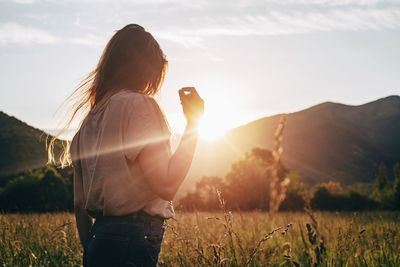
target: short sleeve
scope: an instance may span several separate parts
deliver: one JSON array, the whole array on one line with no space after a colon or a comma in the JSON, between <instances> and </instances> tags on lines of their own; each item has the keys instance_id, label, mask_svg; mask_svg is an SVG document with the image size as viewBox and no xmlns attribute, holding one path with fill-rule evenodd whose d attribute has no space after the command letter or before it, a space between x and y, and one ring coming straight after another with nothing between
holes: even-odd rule
<instances>
[{"instance_id":1,"label":"short sleeve","mask_svg":"<svg viewBox=\"0 0 400 267\"><path fill-rule=\"evenodd\" d=\"M70 151L71 161L74 162L78 161L79 160L79 156L78 143L77 144L78 140L79 130L74 136L70 144Z\"/></svg>"},{"instance_id":2,"label":"short sleeve","mask_svg":"<svg viewBox=\"0 0 400 267\"><path fill-rule=\"evenodd\" d=\"M78 144L79 140L78 139L79 131L74 137L71 143L70 151L73 169L73 191L74 205L80 205L80 206L84 205L84 191L83 186L82 173L79 156Z\"/></svg>"},{"instance_id":3,"label":"short sleeve","mask_svg":"<svg viewBox=\"0 0 400 267\"><path fill-rule=\"evenodd\" d=\"M123 143L125 156L131 161L135 161L141 150L148 144L162 142L169 142L170 134L166 120L158 105L158 103L151 97L143 95L137 95L126 110L126 121L123 134Z\"/></svg>"}]
</instances>

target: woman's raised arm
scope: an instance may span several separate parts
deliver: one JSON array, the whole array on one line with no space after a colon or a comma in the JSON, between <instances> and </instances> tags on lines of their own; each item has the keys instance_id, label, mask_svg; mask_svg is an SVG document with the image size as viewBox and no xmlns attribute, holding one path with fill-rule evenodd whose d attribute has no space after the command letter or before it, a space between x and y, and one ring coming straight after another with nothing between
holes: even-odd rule
<instances>
[{"instance_id":1,"label":"woman's raised arm","mask_svg":"<svg viewBox=\"0 0 400 267\"><path fill-rule=\"evenodd\" d=\"M139 155L139 163L153 191L162 198L166 200L172 200L187 174L191 165L198 139L198 127L199 121L204 111L204 103L193 86L180 89L179 94L184 114L187 121L187 125L177 149L173 155L170 155L169 149L165 143L152 143L145 146Z\"/></svg>"}]
</instances>

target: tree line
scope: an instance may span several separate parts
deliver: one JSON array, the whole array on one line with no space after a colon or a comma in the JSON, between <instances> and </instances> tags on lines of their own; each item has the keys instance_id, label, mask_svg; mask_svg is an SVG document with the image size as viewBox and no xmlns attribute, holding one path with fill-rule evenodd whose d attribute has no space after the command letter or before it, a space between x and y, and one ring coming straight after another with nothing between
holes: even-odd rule
<instances>
[{"instance_id":1,"label":"tree line","mask_svg":"<svg viewBox=\"0 0 400 267\"><path fill-rule=\"evenodd\" d=\"M400 163L394 164L390 169L383 163L379 165L375 181L371 183L357 184L345 186L333 181L312 185L306 183L300 175L293 171L289 170L279 162L278 175L280 180L289 179L289 183L286 187L284 198L279 207L279 211L302 211L306 204L317 210L335 211L340 210L344 211L367 210L400 210ZM225 205L230 209L237 210L256 210L269 211L268 203L273 196L269 187L270 172L264 171L273 163L273 155L271 151L258 148L254 148L241 159L234 163L231 169L224 178L216 176L206 176L196 183L194 190L188 193L180 200L177 208L188 211L197 210L218 210L220 203L215 190L219 190L225 201Z\"/></svg>"},{"instance_id":2,"label":"tree line","mask_svg":"<svg viewBox=\"0 0 400 267\"><path fill-rule=\"evenodd\" d=\"M340 210L400 210L400 163L389 166L382 163L377 170L375 182L344 186L337 182L332 181L313 185L307 184L299 174L286 168L281 162L274 162L274 156L271 151L259 148L254 148L233 164L230 170L225 177L211 176L206 176L199 180L193 190L177 201L177 209L188 211L207 211L220 210L220 199L217 193L217 189L224 200L226 208L233 210L256 210L269 211L272 198L280 197L279 206L279 211L302 211L307 202L314 209L331 211ZM73 211L73 197L72 172L70 168L60 169L50 166L31 171L27 171L5 177L0 178L0 212L46 212ZM279 179L278 184L274 187L270 186L274 175Z\"/></svg>"},{"instance_id":3,"label":"tree line","mask_svg":"<svg viewBox=\"0 0 400 267\"><path fill-rule=\"evenodd\" d=\"M37 169L33 171L29 170L15 175L10 175L1 179L0 188L0 211L5 212L45 212L68 211L73 211L73 195L72 174L72 170L68 168L64 169L57 169L48 165L47 167Z\"/></svg>"}]
</instances>

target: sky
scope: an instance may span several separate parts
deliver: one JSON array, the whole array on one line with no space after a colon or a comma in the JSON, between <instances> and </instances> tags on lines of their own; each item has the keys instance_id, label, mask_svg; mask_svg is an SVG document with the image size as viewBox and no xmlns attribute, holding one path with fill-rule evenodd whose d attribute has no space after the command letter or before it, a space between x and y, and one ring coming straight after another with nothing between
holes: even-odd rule
<instances>
[{"instance_id":1,"label":"sky","mask_svg":"<svg viewBox=\"0 0 400 267\"><path fill-rule=\"evenodd\" d=\"M184 117L181 111L177 90L185 86L195 86L206 102L206 113L203 119L203 137L215 137L227 130L258 118L283 112L297 111L325 101L331 101L357 105L400 92L400 1L356 0L247 0L201 0L197 1L173 0L152 0L138 1L116 0L110 1L78 0L74 1L36 0L24 0L6 1L0 0L0 109L38 128L49 130L61 127L70 110L64 106L60 107L82 78L94 68L106 43L115 31L130 23L140 24L156 38L167 56L169 63L168 73L159 98L173 131L180 132L184 126Z\"/></svg>"}]
</instances>

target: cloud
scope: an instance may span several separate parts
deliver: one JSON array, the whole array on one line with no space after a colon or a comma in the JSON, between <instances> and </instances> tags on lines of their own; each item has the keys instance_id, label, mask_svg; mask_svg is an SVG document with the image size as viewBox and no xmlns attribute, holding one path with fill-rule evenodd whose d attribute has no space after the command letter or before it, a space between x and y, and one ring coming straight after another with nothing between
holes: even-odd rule
<instances>
[{"instance_id":1,"label":"cloud","mask_svg":"<svg viewBox=\"0 0 400 267\"><path fill-rule=\"evenodd\" d=\"M204 25L196 30L196 35L203 36L213 36L224 35L231 36L254 35L268 35L291 34L324 31L349 31L368 30L393 29L400 26L400 9L392 9L380 10L372 9L368 10L362 9L354 9L350 10L333 10L326 12L270 12L265 15L246 16L242 17L226 18L214 20L198 21L197 22Z\"/></svg>"},{"instance_id":2,"label":"cloud","mask_svg":"<svg viewBox=\"0 0 400 267\"><path fill-rule=\"evenodd\" d=\"M256 36L267 36L311 33L316 32L357 31L395 29L400 27L400 2L395 0L269 0L265 1L247 0L223 0L215 2L208 0L200 1L193 5L185 4L183 0L155 0L140 2L121 0L114 10L110 13L109 5L105 3L97 5L98 10L93 14L99 14L107 20L86 12L93 4L92 0L77 4L82 13L64 16L68 21L62 21L64 27L76 27L70 33L74 36L56 35L49 31L24 24L14 23L0 23L0 44L58 44L62 43L97 47L105 44L110 32L104 30L121 26L115 20L126 21L132 21L132 10L137 10L140 6L140 12L135 19L140 22L148 22L147 26L156 38L175 45L187 48L205 49L211 38L229 36L235 37ZM164 13L155 14L154 10L157 5L161 7L167 6Z\"/></svg>"},{"instance_id":3,"label":"cloud","mask_svg":"<svg viewBox=\"0 0 400 267\"><path fill-rule=\"evenodd\" d=\"M169 30L171 31L152 31L152 33L156 39L159 39L164 40L168 42L174 43L180 46L187 48L193 47L203 49L205 48L204 42L202 37L190 34L191 33L187 34L186 30L182 31L183 30L179 30L176 32Z\"/></svg>"},{"instance_id":4,"label":"cloud","mask_svg":"<svg viewBox=\"0 0 400 267\"><path fill-rule=\"evenodd\" d=\"M36 1L34 0L13 0L14 3L19 4L32 4Z\"/></svg>"},{"instance_id":5,"label":"cloud","mask_svg":"<svg viewBox=\"0 0 400 267\"><path fill-rule=\"evenodd\" d=\"M52 45L65 43L68 44L82 45L94 47L98 47L104 45L106 41L103 37L92 34L88 34L76 37L65 37L57 36L48 31L34 27L17 23L11 22L7 22L0 25L0 45L35 45L39 44L46 45Z\"/></svg>"},{"instance_id":6,"label":"cloud","mask_svg":"<svg viewBox=\"0 0 400 267\"><path fill-rule=\"evenodd\" d=\"M104 37L92 34L89 34L85 36L75 37L66 38L65 42L78 45L84 45L94 47L100 47L106 44L107 40Z\"/></svg>"},{"instance_id":7,"label":"cloud","mask_svg":"<svg viewBox=\"0 0 400 267\"><path fill-rule=\"evenodd\" d=\"M277 35L300 34L315 32L354 31L395 29L400 27L400 8L388 8L384 9L364 8L354 8L350 9L333 9L326 11L313 11L309 12L289 11L271 11L261 15L249 15L213 18L209 17L192 19L193 24L192 27L187 26L181 27L175 27L163 32L159 37L166 40L181 44L186 47L195 47L204 48L206 39L210 37L233 36L268 36Z\"/></svg>"},{"instance_id":8,"label":"cloud","mask_svg":"<svg viewBox=\"0 0 400 267\"><path fill-rule=\"evenodd\" d=\"M375 6L378 4L385 4L398 3L398 0L272 0L262 1L256 0L237 0L237 3L242 6L248 6L260 4L260 3L265 4L274 4L284 6L293 6L297 5L314 6Z\"/></svg>"},{"instance_id":9,"label":"cloud","mask_svg":"<svg viewBox=\"0 0 400 267\"><path fill-rule=\"evenodd\" d=\"M22 44L26 45L35 44L52 44L59 43L60 39L47 31L36 28L29 26L18 24L19 23L7 22L9 23L0 24L0 44L4 45L5 44Z\"/></svg>"}]
</instances>

